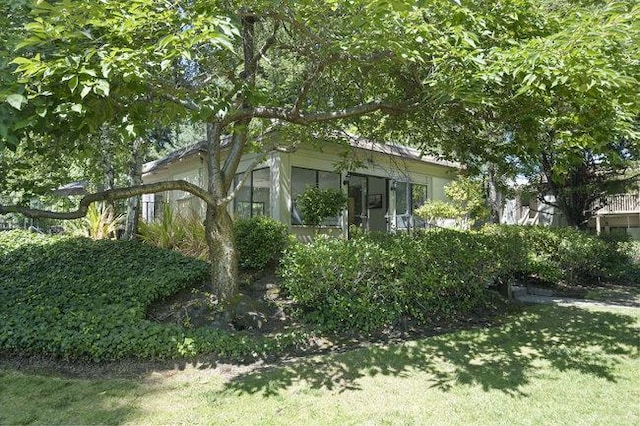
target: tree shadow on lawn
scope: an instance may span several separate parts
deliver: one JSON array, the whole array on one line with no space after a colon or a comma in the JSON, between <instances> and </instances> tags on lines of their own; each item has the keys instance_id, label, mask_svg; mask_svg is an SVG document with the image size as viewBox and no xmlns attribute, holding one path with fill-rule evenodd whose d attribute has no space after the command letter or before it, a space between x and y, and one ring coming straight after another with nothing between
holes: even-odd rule
<instances>
[{"instance_id":1,"label":"tree shadow on lawn","mask_svg":"<svg viewBox=\"0 0 640 426\"><path fill-rule=\"evenodd\" d=\"M623 357L634 358L638 356L638 326L634 317L617 313L589 311L575 307L545 306L531 306L498 327L457 332L405 343L371 347L343 353L319 356L260 368L237 376L228 383L226 390L239 394L247 393L252 394L261 393L266 397L277 395L300 381L313 389L326 389L340 392L360 389L360 378L381 376L407 377L421 372L428 374L434 387L447 391L458 385L479 385L485 390L499 390L515 396L526 396L521 390L540 370L573 371L616 382L615 369Z\"/></svg>"}]
</instances>

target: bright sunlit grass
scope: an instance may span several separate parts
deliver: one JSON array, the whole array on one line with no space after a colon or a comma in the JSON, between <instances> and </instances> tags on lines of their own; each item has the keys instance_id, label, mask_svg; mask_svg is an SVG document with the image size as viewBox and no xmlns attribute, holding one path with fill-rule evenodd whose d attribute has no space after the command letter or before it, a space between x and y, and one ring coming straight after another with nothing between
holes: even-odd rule
<instances>
[{"instance_id":1,"label":"bright sunlit grass","mask_svg":"<svg viewBox=\"0 0 640 426\"><path fill-rule=\"evenodd\" d=\"M640 309L587 309L552 306L532 306L499 327L459 332L398 344L348 351L344 353L299 359L251 369L241 368L228 372L221 365L217 369L190 367L183 370L159 371L136 380L128 379L83 380L52 377L6 369L0 371L0 424L96 424L433 424L587 424L640 425L640 362L638 357Z\"/></svg>"}]
</instances>

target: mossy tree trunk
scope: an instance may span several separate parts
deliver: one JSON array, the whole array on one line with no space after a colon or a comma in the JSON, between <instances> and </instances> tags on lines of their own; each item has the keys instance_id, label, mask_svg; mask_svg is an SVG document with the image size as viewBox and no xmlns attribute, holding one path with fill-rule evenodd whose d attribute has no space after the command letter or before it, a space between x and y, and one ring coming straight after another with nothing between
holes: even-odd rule
<instances>
[{"instance_id":1,"label":"mossy tree trunk","mask_svg":"<svg viewBox=\"0 0 640 426\"><path fill-rule=\"evenodd\" d=\"M221 302L229 301L238 292L238 277L237 258L233 233L233 225L232 220L225 207L218 207L210 205L207 208L205 226L207 242L209 249L211 288Z\"/></svg>"}]
</instances>

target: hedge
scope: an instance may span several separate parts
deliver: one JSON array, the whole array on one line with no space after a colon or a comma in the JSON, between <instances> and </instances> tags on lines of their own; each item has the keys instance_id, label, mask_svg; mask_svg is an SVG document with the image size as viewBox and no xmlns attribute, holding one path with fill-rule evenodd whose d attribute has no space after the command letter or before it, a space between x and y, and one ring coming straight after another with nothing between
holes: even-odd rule
<instances>
[{"instance_id":1,"label":"hedge","mask_svg":"<svg viewBox=\"0 0 640 426\"><path fill-rule=\"evenodd\" d=\"M638 268L634 267L630 257L617 251L617 246L595 236L571 229L512 226L490 226L478 231L460 231L445 229L434 229L412 235L400 234L358 234L350 240L319 238L309 244L296 244L286 251L280 270L283 288L296 304L299 317L325 330L370 332L409 320L421 323L451 320L466 316L485 306L488 288L498 284L531 277L546 283L590 284L637 276Z\"/></svg>"}]
</instances>

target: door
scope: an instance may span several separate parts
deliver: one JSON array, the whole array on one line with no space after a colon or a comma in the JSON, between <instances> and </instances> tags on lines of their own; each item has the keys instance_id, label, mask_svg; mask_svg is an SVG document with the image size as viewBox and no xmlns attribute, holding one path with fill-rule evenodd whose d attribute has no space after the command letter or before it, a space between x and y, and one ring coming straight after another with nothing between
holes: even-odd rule
<instances>
[{"instance_id":1,"label":"door","mask_svg":"<svg viewBox=\"0 0 640 426\"><path fill-rule=\"evenodd\" d=\"M352 174L349 179L348 200L348 226L353 225L371 231L388 231L387 217L388 203L388 179L378 177Z\"/></svg>"},{"instance_id":2,"label":"door","mask_svg":"<svg viewBox=\"0 0 640 426\"><path fill-rule=\"evenodd\" d=\"M349 210L348 215L348 224L350 228L353 225L364 229L368 229L368 221L366 197L367 197L367 177L359 175L351 175L349 180L348 195L348 206Z\"/></svg>"}]
</instances>

